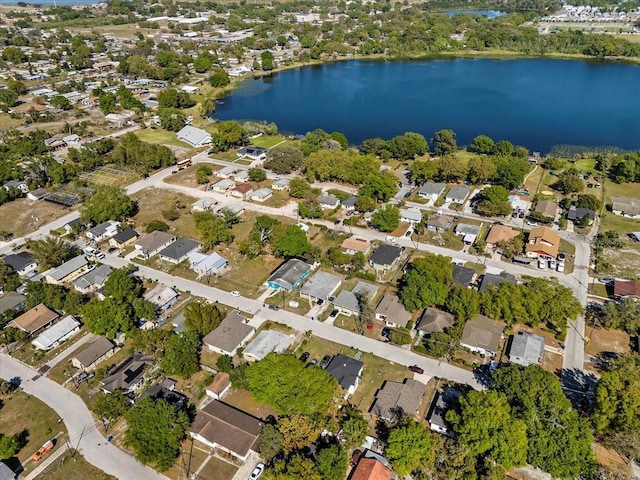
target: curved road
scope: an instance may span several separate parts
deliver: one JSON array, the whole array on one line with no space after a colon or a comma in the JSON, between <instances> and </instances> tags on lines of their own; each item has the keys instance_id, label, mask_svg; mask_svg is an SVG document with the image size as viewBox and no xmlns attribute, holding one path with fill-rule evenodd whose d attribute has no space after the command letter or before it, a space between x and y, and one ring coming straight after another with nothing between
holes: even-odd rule
<instances>
[{"instance_id":1,"label":"curved road","mask_svg":"<svg viewBox=\"0 0 640 480\"><path fill-rule=\"evenodd\" d=\"M16 378L20 378L20 387L27 393L36 397L54 409L63 420L68 432L70 445L80 452L88 462L108 474L121 479L150 480L168 480L168 478L158 473L154 470L139 463L130 455L112 444L108 443L95 423L89 411L81 398L55 382L39 374L31 368L24 365L7 354L1 353L0 358L0 377L8 381Z\"/></svg>"}]
</instances>

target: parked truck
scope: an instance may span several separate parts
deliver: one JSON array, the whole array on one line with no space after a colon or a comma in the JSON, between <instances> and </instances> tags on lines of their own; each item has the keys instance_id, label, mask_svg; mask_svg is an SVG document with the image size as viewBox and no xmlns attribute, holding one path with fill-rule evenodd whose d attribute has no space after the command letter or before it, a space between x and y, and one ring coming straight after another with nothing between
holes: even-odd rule
<instances>
[{"instance_id":1,"label":"parked truck","mask_svg":"<svg viewBox=\"0 0 640 480\"><path fill-rule=\"evenodd\" d=\"M52 440L48 440L32 457L32 461L36 462L40 460L45 456L54 448L54 444Z\"/></svg>"}]
</instances>

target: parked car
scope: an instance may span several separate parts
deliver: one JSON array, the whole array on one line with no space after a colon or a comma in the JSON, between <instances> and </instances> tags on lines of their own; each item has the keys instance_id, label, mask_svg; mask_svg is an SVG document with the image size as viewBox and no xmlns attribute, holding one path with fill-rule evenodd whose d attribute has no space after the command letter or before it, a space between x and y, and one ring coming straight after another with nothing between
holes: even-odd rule
<instances>
[{"instance_id":1,"label":"parked car","mask_svg":"<svg viewBox=\"0 0 640 480\"><path fill-rule=\"evenodd\" d=\"M532 226L533 227L538 226L538 222L528 221L526 222L528 226Z\"/></svg>"},{"instance_id":2,"label":"parked car","mask_svg":"<svg viewBox=\"0 0 640 480\"><path fill-rule=\"evenodd\" d=\"M616 352L608 351L604 351L606 352L602 352L603 357L609 359L616 359L618 358L618 354Z\"/></svg>"},{"instance_id":3,"label":"parked car","mask_svg":"<svg viewBox=\"0 0 640 480\"><path fill-rule=\"evenodd\" d=\"M269 307L268 308L272 310L278 311L279 310L279 306L275 305L269 305Z\"/></svg>"},{"instance_id":4,"label":"parked car","mask_svg":"<svg viewBox=\"0 0 640 480\"><path fill-rule=\"evenodd\" d=\"M317 305L322 305L324 302L324 300L322 299L318 299L317 301Z\"/></svg>"},{"instance_id":5,"label":"parked car","mask_svg":"<svg viewBox=\"0 0 640 480\"><path fill-rule=\"evenodd\" d=\"M412 372L420 374L424 374L424 370L420 367L416 365L413 365L408 367L408 369Z\"/></svg>"},{"instance_id":6,"label":"parked car","mask_svg":"<svg viewBox=\"0 0 640 480\"><path fill-rule=\"evenodd\" d=\"M45 456L54 448L54 444L52 440L48 440L36 453L34 453L32 457L32 461L37 462L43 458Z\"/></svg>"},{"instance_id":7,"label":"parked car","mask_svg":"<svg viewBox=\"0 0 640 480\"><path fill-rule=\"evenodd\" d=\"M233 291L232 290L231 295L235 297L240 297L241 295L242 294L238 291Z\"/></svg>"},{"instance_id":8,"label":"parked car","mask_svg":"<svg viewBox=\"0 0 640 480\"><path fill-rule=\"evenodd\" d=\"M597 282L604 284L610 284L614 283L614 278L601 278L597 280L599 281Z\"/></svg>"},{"instance_id":9,"label":"parked car","mask_svg":"<svg viewBox=\"0 0 640 480\"><path fill-rule=\"evenodd\" d=\"M352 455L351 462L351 463L354 467L358 462L362 454L362 451L358 449L355 449Z\"/></svg>"},{"instance_id":10,"label":"parked car","mask_svg":"<svg viewBox=\"0 0 640 480\"><path fill-rule=\"evenodd\" d=\"M262 474L265 468L265 466L263 463L259 463L254 469L251 473L249 477L249 480L257 480Z\"/></svg>"},{"instance_id":11,"label":"parked car","mask_svg":"<svg viewBox=\"0 0 640 480\"><path fill-rule=\"evenodd\" d=\"M408 230L405 234L405 237L409 237L411 236L413 232L412 230Z\"/></svg>"},{"instance_id":12,"label":"parked car","mask_svg":"<svg viewBox=\"0 0 640 480\"><path fill-rule=\"evenodd\" d=\"M96 250L96 252L94 254L94 258L98 259L100 260L105 258L105 254L102 252L98 250Z\"/></svg>"},{"instance_id":13,"label":"parked car","mask_svg":"<svg viewBox=\"0 0 640 480\"><path fill-rule=\"evenodd\" d=\"M307 361L310 355L309 352L304 352L300 357L300 361L305 362Z\"/></svg>"},{"instance_id":14,"label":"parked car","mask_svg":"<svg viewBox=\"0 0 640 480\"><path fill-rule=\"evenodd\" d=\"M557 266L557 270L559 273L563 273L565 268L565 267L564 263L558 263Z\"/></svg>"},{"instance_id":15,"label":"parked car","mask_svg":"<svg viewBox=\"0 0 640 480\"><path fill-rule=\"evenodd\" d=\"M538 268L541 269L545 269L546 267L546 261L542 259L539 259L538 262Z\"/></svg>"},{"instance_id":16,"label":"parked car","mask_svg":"<svg viewBox=\"0 0 640 480\"><path fill-rule=\"evenodd\" d=\"M391 329L388 327L384 327L381 332L381 336L385 337L389 337L391 332Z\"/></svg>"},{"instance_id":17,"label":"parked car","mask_svg":"<svg viewBox=\"0 0 640 480\"><path fill-rule=\"evenodd\" d=\"M314 358L314 360L313 358L309 364L310 365L316 365L318 362L317 358Z\"/></svg>"},{"instance_id":18,"label":"parked car","mask_svg":"<svg viewBox=\"0 0 640 480\"><path fill-rule=\"evenodd\" d=\"M320 362L319 366L321 367L319 368L325 369L328 365L332 358L330 355L325 355Z\"/></svg>"},{"instance_id":19,"label":"parked car","mask_svg":"<svg viewBox=\"0 0 640 480\"><path fill-rule=\"evenodd\" d=\"M555 270L556 268L556 264L555 260L551 259L550 261L549 259L549 267L551 270Z\"/></svg>"}]
</instances>

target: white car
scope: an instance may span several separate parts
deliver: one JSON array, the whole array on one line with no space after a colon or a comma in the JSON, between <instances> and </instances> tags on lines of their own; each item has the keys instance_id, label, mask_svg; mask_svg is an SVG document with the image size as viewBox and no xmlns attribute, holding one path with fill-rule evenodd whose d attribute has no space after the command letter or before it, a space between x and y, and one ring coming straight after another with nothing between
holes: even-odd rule
<instances>
[{"instance_id":1,"label":"white car","mask_svg":"<svg viewBox=\"0 0 640 480\"><path fill-rule=\"evenodd\" d=\"M545 269L546 267L546 261L542 259L539 259L538 262L538 268L541 269Z\"/></svg>"},{"instance_id":2,"label":"white car","mask_svg":"<svg viewBox=\"0 0 640 480\"><path fill-rule=\"evenodd\" d=\"M86 247L83 249L83 253L89 256L93 256L95 252L95 249L91 247Z\"/></svg>"},{"instance_id":3,"label":"white car","mask_svg":"<svg viewBox=\"0 0 640 480\"><path fill-rule=\"evenodd\" d=\"M565 272L564 271L564 263L558 263L557 266L557 271L561 273Z\"/></svg>"},{"instance_id":4,"label":"white car","mask_svg":"<svg viewBox=\"0 0 640 480\"><path fill-rule=\"evenodd\" d=\"M556 264L555 259L554 261L553 259L549 261L549 267L551 270L555 270L556 268Z\"/></svg>"},{"instance_id":5,"label":"white car","mask_svg":"<svg viewBox=\"0 0 640 480\"><path fill-rule=\"evenodd\" d=\"M249 480L257 480L262 474L265 468L265 466L263 463L259 463L254 469L251 473L249 477Z\"/></svg>"},{"instance_id":6,"label":"white car","mask_svg":"<svg viewBox=\"0 0 640 480\"><path fill-rule=\"evenodd\" d=\"M236 297L240 297L241 295L242 294L238 291L234 291L230 292L232 296Z\"/></svg>"},{"instance_id":7,"label":"white car","mask_svg":"<svg viewBox=\"0 0 640 480\"><path fill-rule=\"evenodd\" d=\"M95 251L94 256L95 258L100 260L105 258L105 254L102 252L98 250L99 251Z\"/></svg>"}]
</instances>

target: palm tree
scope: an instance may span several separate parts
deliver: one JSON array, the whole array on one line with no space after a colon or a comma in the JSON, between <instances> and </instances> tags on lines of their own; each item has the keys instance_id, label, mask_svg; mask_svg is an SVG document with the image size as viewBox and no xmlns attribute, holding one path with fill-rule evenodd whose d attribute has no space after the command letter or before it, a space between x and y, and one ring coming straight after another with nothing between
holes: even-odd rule
<instances>
[{"instance_id":1,"label":"palm tree","mask_svg":"<svg viewBox=\"0 0 640 480\"><path fill-rule=\"evenodd\" d=\"M78 254L77 248L61 239L52 237L28 242L28 247L37 263L45 270L49 268L56 267Z\"/></svg>"}]
</instances>

